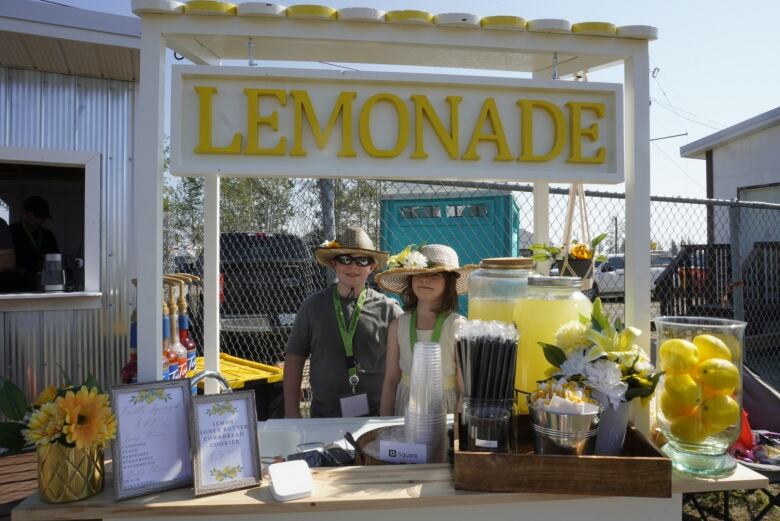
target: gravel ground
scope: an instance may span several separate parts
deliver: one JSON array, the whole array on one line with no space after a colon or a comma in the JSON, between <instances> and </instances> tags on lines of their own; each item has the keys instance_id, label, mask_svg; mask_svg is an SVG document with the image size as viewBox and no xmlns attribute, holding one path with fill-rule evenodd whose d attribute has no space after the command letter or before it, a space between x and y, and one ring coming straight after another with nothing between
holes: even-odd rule
<instances>
[{"instance_id":1,"label":"gravel ground","mask_svg":"<svg viewBox=\"0 0 780 521\"><path fill-rule=\"evenodd\" d=\"M729 492L729 514L727 518L724 513L724 502L723 493L696 494L696 499L706 517L702 517L687 494L685 497L681 519L688 521L703 519L715 520L750 521L769 503L769 499L763 491L743 490L738 490ZM768 521L780 521L780 507L775 506L761 519ZM780 494L780 485L769 485L769 491L775 495Z\"/></svg>"}]
</instances>

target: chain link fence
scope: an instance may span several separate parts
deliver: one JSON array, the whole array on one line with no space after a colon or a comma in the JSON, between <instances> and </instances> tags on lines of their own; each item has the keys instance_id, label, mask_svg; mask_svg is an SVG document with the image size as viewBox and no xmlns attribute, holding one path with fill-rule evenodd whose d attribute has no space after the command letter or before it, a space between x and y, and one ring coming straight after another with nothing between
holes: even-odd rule
<instances>
[{"instance_id":1,"label":"chain link fence","mask_svg":"<svg viewBox=\"0 0 780 521\"><path fill-rule=\"evenodd\" d=\"M445 243L457 250L462 265L488 257L529 255L533 239L533 199L532 186L465 182L405 183L383 181L294 179L290 180L226 179L222 181L221 233L221 345L223 352L272 365L283 360L286 341L297 309L306 296L326 286L333 274L316 263L312 249L348 224L364 227L379 248L395 253L408 244ZM661 197L651 198L651 293L648 297L653 315L698 315L739 318L748 321L745 363L778 388L780 383L780 205ZM588 191L585 196L590 235L608 234L599 249L608 259L596 268L592 296L600 295L612 317L623 317L625 278L633 275L625 269L625 195ZM202 273L202 181L193 177L166 187L165 271ZM569 190L551 188L549 198L550 244L562 244ZM197 343L202 346L202 305L191 302L192 331ZM579 215L576 211L572 238L583 240ZM461 313L465 313L466 299L461 299Z\"/></svg>"}]
</instances>

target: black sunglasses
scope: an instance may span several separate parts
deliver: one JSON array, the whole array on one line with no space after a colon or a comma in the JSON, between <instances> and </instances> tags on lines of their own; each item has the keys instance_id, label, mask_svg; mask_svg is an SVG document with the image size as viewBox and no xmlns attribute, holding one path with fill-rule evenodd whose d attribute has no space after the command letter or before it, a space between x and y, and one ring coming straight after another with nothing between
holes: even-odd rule
<instances>
[{"instance_id":1,"label":"black sunglasses","mask_svg":"<svg viewBox=\"0 0 780 521\"><path fill-rule=\"evenodd\" d=\"M370 257L361 256L359 257L355 257L348 255L341 255L334 257L334 260L340 264L345 265L350 265L354 263L358 266L364 267L373 264L374 260Z\"/></svg>"}]
</instances>

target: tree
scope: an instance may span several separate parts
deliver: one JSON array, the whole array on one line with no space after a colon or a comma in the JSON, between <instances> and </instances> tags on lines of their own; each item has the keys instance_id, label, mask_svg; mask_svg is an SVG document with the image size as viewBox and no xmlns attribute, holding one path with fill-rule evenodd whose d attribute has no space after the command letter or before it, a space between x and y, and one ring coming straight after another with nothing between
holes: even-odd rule
<instances>
[{"instance_id":1,"label":"tree","mask_svg":"<svg viewBox=\"0 0 780 521\"><path fill-rule=\"evenodd\" d=\"M675 240L672 239L670 246L670 252L672 256L676 256L679 252L679 248Z\"/></svg>"},{"instance_id":2,"label":"tree","mask_svg":"<svg viewBox=\"0 0 780 521\"><path fill-rule=\"evenodd\" d=\"M286 231L287 222L294 214L294 209L291 203L291 197L294 185L293 181L289 179L268 179L228 177L221 179L221 198L220 215L222 232L248 232L255 231L273 233L281 233Z\"/></svg>"},{"instance_id":3,"label":"tree","mask_svg":"<svg viewBox=\"0 0 780 521\"><path fill-rule=\"evenodd\" d=\"M228 177L221 179L220 218L221 232L259 232L278 233L285 232L288 221L295 214L291 199L294 182L288 179L264 179ZM164 190L165 247L166 259L173 255L186 253L194 258L202 254L204 230L203 177L188 177L176 179L166 175Z\"/></svg>"},{"instance_id":4,"label":"tree","mask_svg":"<svg viewBox=\"0 0 780 521\"><path fill-rule=\"evenodd\" d=\"M199 256L202 252L204 228L203 187L203 177L187 177L176 179L166 175L164 190L164 219L166 231L166 252L170 255L176 252L183 253L185 252L194 257Z\"/></svg>"},{"instance_id":5,"label":"tree","mask_svg":"<svg viewBox=\"0 0 780 521\"><path fill-rule=\"evenodd\" d=\"M379 233L380 207L380 181L360 179L342 179L334 182L335 194L335 222L337 232L348 226L355 226L363 228L374 241L378 241Z\"/></svg>"}]
</instances>

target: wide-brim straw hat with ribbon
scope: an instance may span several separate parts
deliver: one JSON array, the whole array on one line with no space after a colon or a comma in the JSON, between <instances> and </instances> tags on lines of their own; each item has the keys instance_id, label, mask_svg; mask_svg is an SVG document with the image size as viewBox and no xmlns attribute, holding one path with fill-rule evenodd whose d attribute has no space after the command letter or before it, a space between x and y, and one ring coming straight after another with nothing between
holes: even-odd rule
<instances>
[{"instance_id":1,"label":"wide-brim straw hat with ribbon","mask_svg":"<svg viewBox=\"0 0 780 521\"><path fill-rule=\"evenodd\" d=\"M375 263L375 269L381 269L386 263L390 254L385 251L381 251L376 249L373 242L363 228L355 227L348 227L337 237L335 241L327 241L316 248L314 252L316 258L319 263L327 267L331 267L330 262L332 259L340 255L366 256L373 258Z\"/></svg>"},{"instance_id":2,"label":"wide-brim straw hat with ribbon","mask_svg":"<svg viewBox=\"0 0 780 521\"><path fill-rule=\"evenodd\" d=\"M375 280L379 286L388 291L401 294L407 286L412 275L431 273L451 272L457 274L456 290L458 294L468 293L470 272L474 269L470 267L460 267L457 253L449 246L438 244L423 245L417 250L408 251L399 262L395 262L393 257L390 263L391 268L384 272L377 274Z\"/></svg>"}]
</instances>

